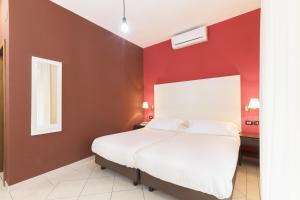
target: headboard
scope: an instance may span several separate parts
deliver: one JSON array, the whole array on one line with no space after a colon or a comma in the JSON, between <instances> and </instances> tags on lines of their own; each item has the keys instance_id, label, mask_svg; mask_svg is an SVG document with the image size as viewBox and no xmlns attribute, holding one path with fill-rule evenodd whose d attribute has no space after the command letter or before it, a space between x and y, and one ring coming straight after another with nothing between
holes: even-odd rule
<instances>
[{"instance_id":1,"label":"headboard","mask_svg":"<svg viewBox=\"0 0 300 200\"><path fill-rule=\"evenodd\" d=\"M241 103L240 80L239 74L234 76L230 76L189 81L170 83L154 85L154 95L155 117L168 118L195 119L202 119L226 121L234 122L241 128Z\"/></svg>"}]
</instances>

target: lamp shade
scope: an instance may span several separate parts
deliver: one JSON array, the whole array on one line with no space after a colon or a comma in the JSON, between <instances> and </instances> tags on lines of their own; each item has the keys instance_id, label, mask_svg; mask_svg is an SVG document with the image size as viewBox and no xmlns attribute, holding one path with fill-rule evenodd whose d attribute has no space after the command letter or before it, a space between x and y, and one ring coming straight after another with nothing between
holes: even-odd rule
<instances>
[{"instance_id":1,"label":"lamp shade","mask_svg":"<svg viewBox=\"0 0 300 200\"><path fill-rule=\"evenodd\" d=\"M251 98L248 106L249 109L256 109L260 108L260 106L259 99L257 98Z\"/></svg>"},{"instance_id":2,"label":"lamp shade","mask_svg":"<svg viewBox=\"0 0 300 200\"><path fill-rule=\"evenodd\" d=\"M142 105L142 108L145 109L149 109L149 103L145 101L144 101Z\"/></svg>"}]
</instances>

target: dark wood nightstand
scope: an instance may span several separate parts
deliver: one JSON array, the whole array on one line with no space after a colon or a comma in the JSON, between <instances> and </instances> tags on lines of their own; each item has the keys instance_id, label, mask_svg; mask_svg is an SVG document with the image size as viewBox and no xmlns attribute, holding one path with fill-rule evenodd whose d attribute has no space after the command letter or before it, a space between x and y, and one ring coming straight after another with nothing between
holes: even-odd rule
<instances>
[{"instance_id":1,"label":"dark wood nightstand","mask_svg":"<svg viewBox=\"0 0 300 200\"><path fill-rule=\"evenodd\" d=\"M240 136L241 140L241 144L239 154L239 165L241 165L243 160L243 158L245 155L253 157L258 158L259 161L259 136L254 134L248 133L241 133ZM250 152L252 151L253 153L246 153L246 151L248 148L248 152Z\"/></svg>"},{"instance_id":2,"label":"dark wood nightstand","mask_svg":"<svg viewBox=\"0 0 300 200\"><path fill-rule=\"evenodd\" d=\"M148 123L140 123L142 124L137 124L133 126L133 130L144 128L147 124Z\"/></svg>"}]
</instances>

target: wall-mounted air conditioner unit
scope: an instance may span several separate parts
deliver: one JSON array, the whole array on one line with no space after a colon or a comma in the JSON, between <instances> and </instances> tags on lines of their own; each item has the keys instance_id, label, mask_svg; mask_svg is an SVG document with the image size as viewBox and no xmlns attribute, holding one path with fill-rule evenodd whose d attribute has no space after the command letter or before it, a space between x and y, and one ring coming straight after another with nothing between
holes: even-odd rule
<instances>
[{"instance_id":1,"label":"wall-mounted air conditioner unit","mask_svg":"<svg viewBox=\"0 0 300 200\"><path fill-rule=\"evenodd\" d=\"M208 40L207 35L207 28L206 26L202 26L200 27L195 29L182 33L176 35L171 38L172 45L173 49L177 49L189 46L203 42L207 41Z\"/></svg>"}]
</instances>

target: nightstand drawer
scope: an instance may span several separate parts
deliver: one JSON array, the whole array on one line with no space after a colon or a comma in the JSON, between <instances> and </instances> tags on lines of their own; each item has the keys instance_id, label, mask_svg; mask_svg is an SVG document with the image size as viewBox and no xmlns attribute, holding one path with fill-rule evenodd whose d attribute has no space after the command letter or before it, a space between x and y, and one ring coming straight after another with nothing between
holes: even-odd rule
<instances>
[{"instance_id":1,"label":"nightstand drawer","mask_svg":"<svg viewBox=\"0 0 300 200\"><path fill-rule=\"evenodd\" d=\"M241 137L241 145L244 146L248 146L259 147L259 139L257 138L245 137Z\"/></svg>"},{"instance_id":2,"label":"nightstand drawer","mask_svg":"<svg viewBox=\"0 0 300 200\"><path fill-rule=\"evenodd\" d=\"M254 158L257 160L258 157L258 163L259 161L259 146L260 144L259 139L259 135L256 134L242 133L240 134L241 144L239 154L239 163L241 166L242 162L244 156L250 157L249 156Z\"/></svg>"}]
</instances>

